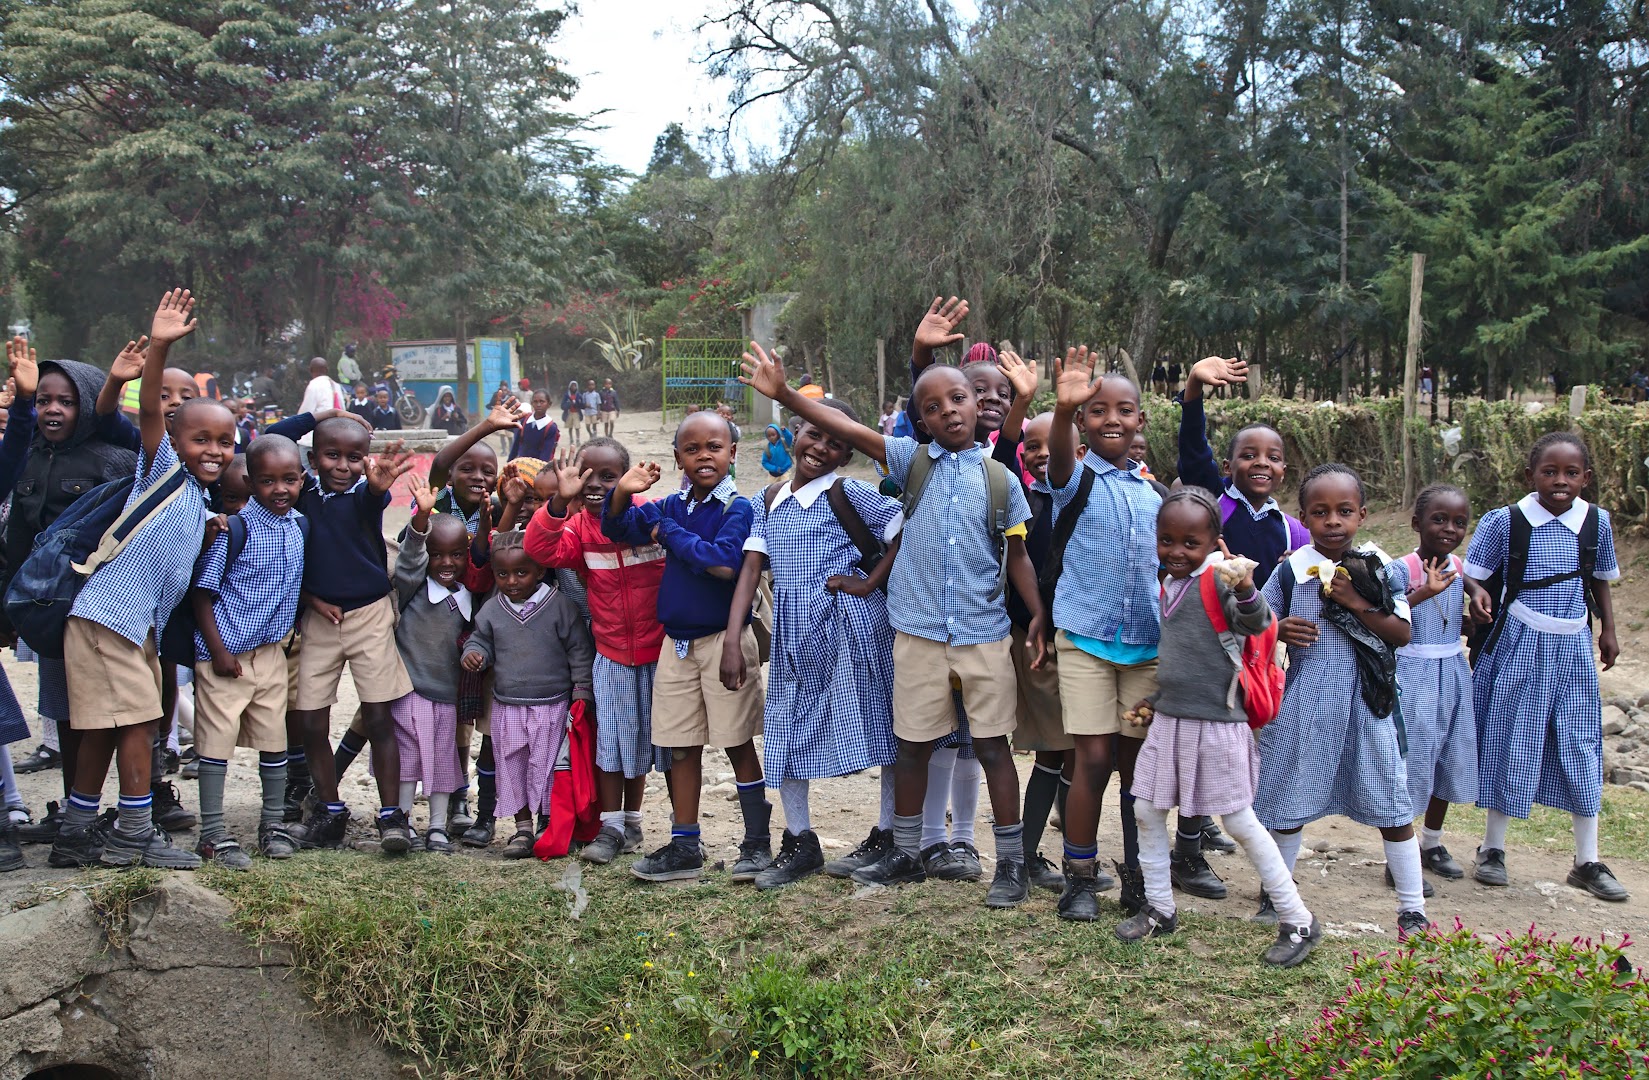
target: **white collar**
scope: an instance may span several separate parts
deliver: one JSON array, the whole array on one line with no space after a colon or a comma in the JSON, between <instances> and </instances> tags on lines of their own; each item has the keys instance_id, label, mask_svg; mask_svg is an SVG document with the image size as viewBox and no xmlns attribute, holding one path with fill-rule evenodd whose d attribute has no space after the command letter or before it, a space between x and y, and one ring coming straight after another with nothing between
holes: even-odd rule
<instances>
[{"instance_id":1,"label":"white collar","mask_svg":"<svg viewBox=\"0 0 1649 1080\"><path fill-rule=\"evenodd\" d=\"M1200 576L1212 566L1224 560L1224 556L1222 552L1216 549L1210 553L1198 567L1192 571L1189 577L1194 578Z\"/></svg>"},{"instance_id":2,"label":"white collar","mask_svg":"<svg viewBox=\"0 0 1649 1080\"><path fill-rule=\"evenodd\" d=\"M324 501L339 495L349 494L360 488L367 481L363 474L351 487L341 492L334 492L327 489L323 484L318 474L311 474L316 491Z\"/></svg>"},{"instance_id":3,"label":"white collar","mask_svg":"<svg viewBox=\"0 0 1649 1080\"><path fill-rule=\"evenodd\" d=\"M794 488L794 481L783 486L775 498L769 513L776 510L787 498L793 498L803 509L810 509L820 496L834 484L837 476L836 472L832 471L809 482L798 489Z\"/></svg>"},{"instance_id":4,"label":"white collar","mask_svg":"<svg viewBox=\"0 0 1649 1080\"><path fill-rule=\"evenodd\" d=\"M1257 508L1232 484L1228 484L1224 493L1240 505L1248 510L1251 516L1257 520L1264 517L1273 510L1277 511L1279 515L1283 514L1280 505L1274 497L1268 497L1266 501Z\"/></svg>"},{"instance_id":5,"label":"white collar","mask_svg":"<svg viewBox=\"0 0 1649 1080\"><path fill-rule=\"evenodd\" d=\"M693 488L691 484L679 492L680 498L687 503L687 513L690 514L703 502L714 500L721 502L725 507L730 506L739 494L736 483L731 476L726 476L718 484L703 500L696 502L692 499Z\"/></svg>"},{"instance_id":6,"label":"white collar","mask_svg":"<svg viewBox=\"0 0 1649 1080\"><path fill-rule=\"evenodd\" d=\"M542 418L528 417L525 423L530 426L538 430L543 430L554 423L552 416L548 413Z\"/></svg>"},{"instance_id":7,"label":"white collar","mask_svg":"<svg viewBox=\"0 0 1649 1080\"><path fill-rule=\"evenodd\" d=\"M432 577L427 577L426 582L426 595L429 602L435 606L451 600L466 620L472 619L473 597L467 588L460 584L450 591Z\"/></svg>"},{"instance_id":8,"label":"white collar","mask_svg":"<svg viewBox=\"0 0 1649 1080\"><path fill-rule=\"evenodd\" d=\"M522 614L529 604L536 605L541 604L555 591L547 584L541 582L540 586L526 601L518 605L502 593L498 594L500 600L518 615Z\"/></svg>"},{"instance_id":9,"label":"white collar","mask_svg":"<svg viewBox=\"0 0 1649 1080\"><path fill-rule=\"evenodd\" d=\"M1326 565L1331 568L1338 565L1336 561L1328 559L1315 548L1313 544L1308 544L1296 550L1288 557L1289 564L1293 570L1296 583L1303 582L1312 568ZM1372 543L1354 544L1347 552L1371 553L1379 557L1382 566L1392 561L1389 555Z\"/></svg>"},{"instance_id":10,"label":"white collar","mask_svg":"<svg viewBox=\"0 0 1649 1080\"><path fill-rule=\"evenodd\" d=\"M1537 528L1552 521L1557 521L1578 537L1590 507L1585 500L1577 498L1572 506L1561 515L1553 515L1540 503L1536 494L1530 493L1518 501L1517 505L1529 522L1532 528Z\"/></svg>"}]
</instances>

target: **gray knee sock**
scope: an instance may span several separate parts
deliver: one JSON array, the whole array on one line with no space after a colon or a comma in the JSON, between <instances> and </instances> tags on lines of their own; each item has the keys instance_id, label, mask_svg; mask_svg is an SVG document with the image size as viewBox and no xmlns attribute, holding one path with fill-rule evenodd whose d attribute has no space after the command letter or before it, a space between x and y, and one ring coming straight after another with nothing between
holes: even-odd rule
<instances>
[{"instance_id":1,"label":"gray knee sock","mask_svg":"<svg viewBox=\"0 0 1649 1080\"><path fill-rule=\"evenodd\" d=\"M1023 823L1017 823L1011 826L993 826L994 839L997 859L1024 864L1025 860L1023 841Z\"/></svg>"},{"instance_id":2,"label":"gray knee sock","mask_svg":"<svg viewBox=\"0 0 1649 1080\"><path fill-rule=\"evenodd\" d=\"M920 857L922 833L922 816L919 814L908 816L895 815L893 819L893 830L895 847L913 856Z\"/></svg>"},{"instance_id":3,"label":"gray knee sock","mask_svg":"<svg viewBox=\"0 0 1649 1080\"><path fill-rule=\"evenodd\" d=\"M260 754L259 773L262 791L262 804L260 812L260 825L281 824L284 814L284 799L288 773L288 761L284 751Z\"/></svg>"},{"instance_id":4,"label":"gray knee sock","mask_svg":"<svg viewBox=\"0 0 1649 1080\"><path fill-rule=\"evenodd\" d=\"M200 757L198 761L198 775L200 806L200 820L199 835L201 840L220 839L228 834L225 827L223 805L227 771L227 761ZM284 781L280 792L284 799Z\"/></svg>"}]
</instances>

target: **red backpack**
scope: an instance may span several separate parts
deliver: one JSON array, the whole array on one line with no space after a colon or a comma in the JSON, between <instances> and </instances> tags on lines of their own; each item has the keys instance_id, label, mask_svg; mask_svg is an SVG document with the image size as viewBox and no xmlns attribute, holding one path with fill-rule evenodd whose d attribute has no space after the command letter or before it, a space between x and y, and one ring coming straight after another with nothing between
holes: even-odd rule
<instances>
[{"instance_id":1,"label":"red backpack","mask_svg":"<svg viewBox=\"0 0 1649 1080\"><path fill-rule=\"evenodd\" d=\"M1258 634L1241 638L1231 632L1220 601L1211 568L1200 575L1199 594L1206 615L1238 669L1236 679L1243 692L1243 703L1251 730L1258 730L1277 717L1282 700L1285 684L1285 673L1276 661L1278 619L1274 614L1266 628Z\"/></svg>"}]
</instances>

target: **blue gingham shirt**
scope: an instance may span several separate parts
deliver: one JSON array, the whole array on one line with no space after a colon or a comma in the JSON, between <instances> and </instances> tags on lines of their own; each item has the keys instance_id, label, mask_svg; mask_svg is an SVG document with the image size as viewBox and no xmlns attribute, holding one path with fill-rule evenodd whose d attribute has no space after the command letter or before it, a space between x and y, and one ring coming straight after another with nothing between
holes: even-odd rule
<instances>
[{"instance_id":1,"label":"blue gingham shirt","mask_svg":"<svg viewBox=\"0 0 1649 1080\"><path fill-rule=\"evenodd\" d=\"M1056 519L1076 496L1084 467L1096 474L1092 490L1065 551L1062 571L1056 587L1052 617L1055 626L1069 634L1110 642L1119 640L1126 645L1156 645L1160 636L1156 519L1162 501L1137 468L1121 470L1089 450L1064 486L1054 492Z\"/></svg>"},{"instance_id":2,"label":"blue gingham shirt","mask_svg":"<svg viewBox=\"0 0 1649 1080\"><path fill-rule=\"evenodd\" d=\"M715 500L730 507L739 495L737 485L731 476L723 478L704 500L696 501L691 498L693 490L691 486L684 488L677 494L686 504L686 512L690 515L704 501Z\"/></svg>"},{"instance_id":3,"label":"blue gingham shirt","mask_svg":"<svg viewBox=\"0 0 1649 1080\"><path fill-rule=\"evenodd\" d=\"M889 614L893 628L916 637L959 645L992 643L1009 636L1011 626L1003 597L990 601L999 574L984 465L989 449L978 445L954 454L934 443L922 444L911 438L885 436L885 452L890 475L901 485L906 484L916 453L927 453L936 460L913 518L904 525L902 544L889 579ZM1032 516L1021 484L1009 483L1008 527L1023 525Z\"/></svg>"},{"instance_id":4,"label":"blue gingham shirt","mask_svg":"<svg viewBox=\"0 0 1649 1080\"><path fill-rule=\"evenodd\" d=\"M220 534L199 561L194 586L215 593L214 616L224 647L233 655L241 655L264 645L281 642L293 631L304 568L304 537L298 520L303 516L294 509L283 515L275 515L254 500L248 503L239 515L246 525L246 542L226 576L224 570L228 547L228 534ZM197 662L212 659L202 634L194 634Z\"/></svg>"},{"instance_id":5,"label":"blue gingham shirt","mask_svg":"<svg viewBox=\"0 0 1649 1080\"><path fill-rule=\"evenodd\" d=\"M207 514L206 491L192 476L185 472L184 489L171 503L131 537L125 548L88 578L71 608L71 614L103 625L139 646L153 633L157 646L169 617L186 595L199 551ZM163 437L152 459L139 454L135 485L125 505L131 506L179 461L169 435Z\"/></svg>"}]
</instances>

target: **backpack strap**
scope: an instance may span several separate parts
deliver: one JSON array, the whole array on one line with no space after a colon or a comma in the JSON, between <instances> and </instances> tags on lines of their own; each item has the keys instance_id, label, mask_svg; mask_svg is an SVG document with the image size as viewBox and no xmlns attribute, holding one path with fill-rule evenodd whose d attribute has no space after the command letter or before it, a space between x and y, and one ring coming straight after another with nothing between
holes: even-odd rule
<instances>
[{"instance_id":1,"label":"backpack strap","mask_svg":"<svg viewBox=\"0 0 1649 1080\"><path fill-rule=\"evenodd\" d=\"M780 481L770 485L764 490L763 494L764 512L770 513L786 481Z\"/></svg>"},{"instance_id":2,"label":"backpack strap","mask_svg":"<svg viewBox=\"0 0 1649 1080\"><path fill-rule=\"evenodd\" d=\"M1401 560L1406 568L1409 582L1408 591L1416 589L1425 579L1425 569L1417 552L1410 552L1402 556Z\"/></svg>"},{"instance_id":3,"label":"backpack strap","mask_svg":"<svg viewBox=\"0 0 1649 1080\"><path fill-rule=\"evenodd\" d=\"M1223 527L1233 515L1237 507L1237 501L1227 493L1221 492L1218 496L1217 502L1220 512L1220 520Z\"/></svg>"},{"instance_id":4,"label":"backpack strap","mask_svg":"<svg viewBox=\"0 0 1649 1080\"><path fill-rule=\"evenodd\" d=\"M1578 538L1578 563L1583 585L1583 597L1586 603L1589 619L1597 614L1594 594L1595 572L1599 546L1600 518L1597 504L1590 504Z\"/></svg>"},{"instance_id":5,"label":"backpack strap","mask_svg":"<svg viewBox=\"0 0 1649 1080\"><path fill-rule=\"evenodd\" d=\"M920 445L913 456L904 487L903 500L903 511L906 522L912 520L916 509L919 505L933 467L934 460L927 445Z\"/></svg>"},{"instance_id":6,"label":"backpack strap","mask_svg":"<svg viewBox=\"0 0 1649 1080\"><path fill-rule=\"evenodd\" d=\"M98 545L83 563L72 566L76 572L88 576L98 568L116 557L136 532L166 509L183 491L186 478L181 462L175 464L133 504L125 509L104 533Z\"/></svg>"},{"instance_id":7,"label":"backpack strap","mask_svg":"<svg viewBox=\"0 0 1649 1080\"><path fill-rule=\"evenodd\" d=\"M845 479L838 478L827 491L826 496L830 507L838 523L846 533L860 552L859 568L868 575L879 562L883 554L883 549L851 502L845 491Z\"/></svg>"},{"instance_id":8,"label":"backpack strap","mask_svg":"<svg viewBox=\"0 0 1649 1080\"><path fill-rule=\"evenodd\" d=\"M1070 502L1056 515L1048 554L1039 576L1039 586L1046 591L1052 589L1062 572L1064 552L1074 533L1078 521L1089 500L1095 481L1095 473L1078 461L1076 466L1080 473L1078 489Z\"/></svg>"},{"instance_id":9,"label":"backpack strap","mask_svg":"<svg viewBox=\"0 0 1649 1080\"><path fill-rule=\"evenodd\" d=\"M1290 559L1284 559L1274 572L1273 577L1279 584L1279 594L1282 608L1276 617L1278 622L1288 617L1291 609L1292 596L1296 583L1296 576Z\"/></svg>"},{"instance_id":10,"label":"backpack strap","mask_svg":"<svg viewBox=\"0 0 1649 1080\"><path fill-rule=\"evenodd\" d=\"M1229 686L1226 707L1230 709L1235 708L1238 702L1237 695L1243 663L1242 643L1231 630L1219 596L1214 573L1210 567L1198 575L1199 581L1197 586L1201 603L1205 613L1217 635L1223 649L1232 662L1235 672Z\"/></svg>"},{"instance_id":11,"label":"backpack strap","mask_svg":"<svg viewBox=\"0 0 1649 1080\"><path fill-rule=\"evenodd\" d=\"M223 572L225 577L245 547L247 536L247 526L245 521L238 513L227 516L227 547Z\"/></svg>"},{"instance_id":12,"label":"backpack strap","mask_svg":"<svg viewBox=\"0 0 1649 1080\"><path fill-rule=\"evenodd\" d=\"M997 582L988 600L993 602L1004 596L1007 580L1007 556L1006 533L1008 526L1009 485L1012 480L1005 466L989 456L983 459L989 504L987 524L994 542L999 569Z\"/></svg>"}]
</instances>

